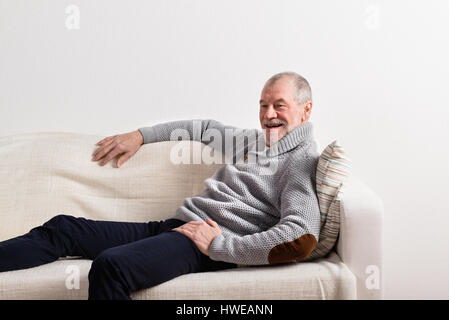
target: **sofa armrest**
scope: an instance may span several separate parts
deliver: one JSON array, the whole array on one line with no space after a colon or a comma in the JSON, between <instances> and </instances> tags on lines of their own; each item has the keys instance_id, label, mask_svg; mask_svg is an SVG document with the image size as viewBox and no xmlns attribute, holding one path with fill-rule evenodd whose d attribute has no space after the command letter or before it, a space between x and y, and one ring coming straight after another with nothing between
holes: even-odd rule
<instances>
[{"instance_id":1,"label":"sofa armrest","mask_svg":"<svg viewBox=\"0 0 449 320\"><path fill-rule=\"evenodd\" d=\"M383 267L382 254L383 244L382 240L383 220L383 216L384 210L382 200L366 185L354 176L352 176L347 180L340 204L341 208L340 213L340 233L336 248L338 254L342 260L355 275L357 279L357 299L382 299L383 295L382 274Z\"/></svg>"}]
</instances>

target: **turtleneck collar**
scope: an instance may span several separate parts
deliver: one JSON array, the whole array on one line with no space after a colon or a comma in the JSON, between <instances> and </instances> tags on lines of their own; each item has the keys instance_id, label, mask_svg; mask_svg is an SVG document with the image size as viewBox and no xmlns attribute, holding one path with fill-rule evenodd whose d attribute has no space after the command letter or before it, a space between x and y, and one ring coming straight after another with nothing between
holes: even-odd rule
<instances>
[{"instance_id":1,"label":"turtleneck collar","mask_svg":"<svg viewBox=\"0 0 449 320\"><path fill-rule=\"evenodd\" d=\"M268 148L266 152L266 156L270 157L276 156L289 151L294 148L306 141L309 141L313 139L313 126L311 122L306 122L293 130L279 140Z\"/></svg>"}]
</instances>

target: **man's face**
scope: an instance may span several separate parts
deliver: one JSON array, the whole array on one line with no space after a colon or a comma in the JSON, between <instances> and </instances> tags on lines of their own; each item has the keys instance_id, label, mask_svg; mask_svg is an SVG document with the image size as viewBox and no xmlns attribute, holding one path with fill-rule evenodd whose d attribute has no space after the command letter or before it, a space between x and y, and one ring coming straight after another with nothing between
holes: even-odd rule
<instances>
[{"instance_id":1,"label":"man's face","mask_svg":"<svg viewBox=\"0 0 449 320\"><path fill-rule=\"evenodd\" d=\"M261 95L259 116L262 129L265 129L266 139L266 144L268 147L279 140L287 134L308 120L311 111L312 103L308 101L300 105L297 102L294 96L294 88L290 78L284 77L271 84L265 86L262 91Z\"/></svg>"}]
</instances>

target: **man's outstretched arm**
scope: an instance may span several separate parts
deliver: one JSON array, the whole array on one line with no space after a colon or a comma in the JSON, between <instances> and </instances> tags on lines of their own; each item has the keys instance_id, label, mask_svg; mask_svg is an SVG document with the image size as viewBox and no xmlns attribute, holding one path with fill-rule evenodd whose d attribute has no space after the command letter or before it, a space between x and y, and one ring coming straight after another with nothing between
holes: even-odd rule
<instances>
[{"instance_id":1,"label":"man's outstretched arm","mask_svg":"<svg viewBox=\"0 0 449 320\"><path fill-rule=\"evenodd\" d=\"M218 133L224 138L226 128L227 129L236 129L236 127L224 125L216 120L210 119L203 120L199 119L193 119L191 120L183 120L167 122L148 127L143 127L138 129L144 138L143 144L149 143L174 140L179 136L183 136L188 135L188 139L194 141L199 141L207 143L214 142L209 139L211 135Z\"/></svg>"},{"instance_id":2,"label":"man's outstretched arm","mask_svg":"<svg viewBox=\"0 0 449 320\"><path fill-rule=\"evenodd\" d=\"M148 143L166 141L177 141L180 137L184 140L198 141L207 145L212 149L220 151L231 163L248 151L248 149L255 146L258 142L259 134L257 129L244 129L229 125L225 125L218 121L211 119L194 119L192 120L185 120L168 122L159 124L149 127L138 128L144 138L144 144Z\"/></svg>"},{"instance_id":3,"label":"man's outstretched arm","mask_svg":"<svg viewBox=\"0 0 449 320\"><path fill-rule=\"evenodd\" d=\"M92 161L102 160L101 165L105 164L114 157L119 156L117 160L117 167L119 167L139 150L141 145L149 143L176 140L181 137L185 140L199 141L207 145L213 149L217 149L230 159L235 156L244 153L252 145L257 143L258 129L240 129L236 127L222 124L222 123L212 119L201 120L199 119L192 120L185 120L162 123L147 127L143 127L131 132L107 137L97 143L100 147L93 154ZM233 144L233 138L244 143L240 143ZM244 141L246 136L247 142Z\"/></svg>"},{"instance_id":4,"label":"man's outstretched arm","mask_svg":"<svg viewBox=\"0 0 449 320\"><path fill-rule=\"evenodd\" d=\"M194 140L203 142L214 148L224 151L224 137L227 130L233 130L238 128L231 126L227 126L215 120L210 119L208 120L188 120L167 122L148 127L143 127L131 132L117 135L109 136L99 141L96 145L99 146L94 152L92 156L92 161L97 161L102 160L100 165L104 165L116 156L119 156L117 160L117 168L119 167L139 150L141 145L149 143L173 140L178 140L176 135L183 131L182 136L188 135L188 140ZM214 138L218 135L220 139Z\"/></svg>"}]
</instances>

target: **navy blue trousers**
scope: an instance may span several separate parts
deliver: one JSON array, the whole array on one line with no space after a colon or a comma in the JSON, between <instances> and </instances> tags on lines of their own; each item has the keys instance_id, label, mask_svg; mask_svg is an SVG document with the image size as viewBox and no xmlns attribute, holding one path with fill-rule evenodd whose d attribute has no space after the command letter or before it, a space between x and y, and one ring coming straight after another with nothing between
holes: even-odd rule
<instances>
[{"instance_id":1,"label":"navy blue trousers","mask_svg":"<svg viewBox=\"0 0 449 320\"><path fill-rule=\"evenodd\" d=\"M104 221L97 221L65 215L57 215L41 226L34 228L28 233L21 236L0 242L0 272L34 267L54 261L61 257L72 256L79 256L93 260L88 277L89 281L89 299L130 299L130 293L145 288L154 286L184 274L219 270L237 267L236 265L212 260L206 255L200 252L195 243L181 233L171 230L186 223L175 219L168 219L164 221L153 221L146 223L139 223Z\"/></svg>"}]
</instances>

